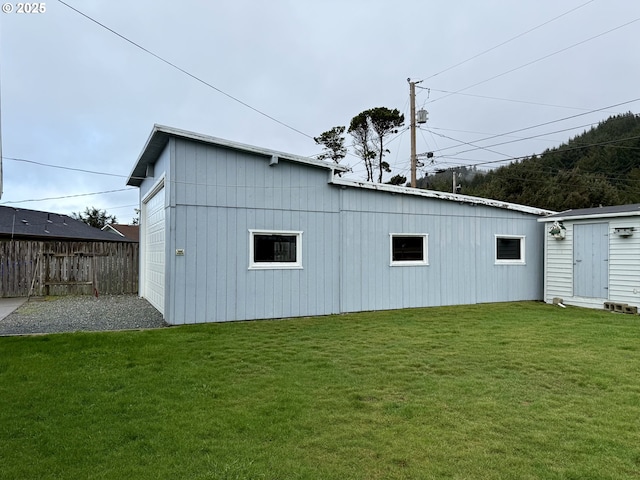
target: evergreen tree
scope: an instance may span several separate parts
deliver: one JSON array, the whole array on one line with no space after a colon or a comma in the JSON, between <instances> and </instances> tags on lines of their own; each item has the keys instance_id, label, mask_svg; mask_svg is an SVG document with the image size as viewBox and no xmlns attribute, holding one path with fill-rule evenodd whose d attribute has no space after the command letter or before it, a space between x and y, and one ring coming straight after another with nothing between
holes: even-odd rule
<instances>
[{"instance_id":1,"label":"evergreen tree","mask_svg":"<svg viewBox=\"0 0 640 480\"><path fill-rule=\"evenodd\" d=\"M485 173L476 171L470 176L461 173L460 181L466 194L527 205L559 211L571 209L631 203L640 203L640 116L630 113L609 118L593 128L580 134L558 147ZM442 179L451 177L451 170L426 177L427 188L444 191L451 191L451 182ZM418 185L426 184L422 178Z\"/></svg>"},{"instance_id":2,"label":"evergreen tree","mask_svg":"<svg viewBox=\"0 0 640 480\"><path fill-rule=\"evenodd\" d=\"M71 216L75 219L83 222L95 228L102 228L106 225L117 223L117 218L113 215L108 215L106 210L100 210L94 207L87 207L83 213L77 212L73 212Z\"/></svg>"}]
</instances>

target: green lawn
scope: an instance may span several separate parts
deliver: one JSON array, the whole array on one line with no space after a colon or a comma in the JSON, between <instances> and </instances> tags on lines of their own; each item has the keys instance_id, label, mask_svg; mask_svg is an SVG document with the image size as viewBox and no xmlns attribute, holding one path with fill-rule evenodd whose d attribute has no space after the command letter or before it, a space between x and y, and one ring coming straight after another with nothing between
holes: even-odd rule
<instances>
[{"instance_id":1,"label":"green lawn","mask_svg":"<svg viewBox=\"0 0 640 480\"><path fill-rule=\"evenodd\" d=\"M200 325L141 332L89 333L0 338L0 479L499 479L640 479L640 317L533 303L517 303L392 311L289 320Z\"/></svg>"}]
</instances>

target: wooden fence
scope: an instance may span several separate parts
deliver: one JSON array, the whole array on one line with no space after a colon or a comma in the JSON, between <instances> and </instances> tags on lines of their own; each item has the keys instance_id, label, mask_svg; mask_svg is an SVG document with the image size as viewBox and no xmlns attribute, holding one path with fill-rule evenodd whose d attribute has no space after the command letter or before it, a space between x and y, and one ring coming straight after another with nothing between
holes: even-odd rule
<instances>
[{"instance_id":1,"label":"wooden fence","mask_svg":"<svg viewBox=\"0 0 640 480\"><path fill-rule=\"evenodd\" d=\"M26 240L0 240L0 297L17 297L55 295L114 294L129 294L138 292L139 247L138 243L109 242L30 241Z\"/></svg>"}]
</instances>

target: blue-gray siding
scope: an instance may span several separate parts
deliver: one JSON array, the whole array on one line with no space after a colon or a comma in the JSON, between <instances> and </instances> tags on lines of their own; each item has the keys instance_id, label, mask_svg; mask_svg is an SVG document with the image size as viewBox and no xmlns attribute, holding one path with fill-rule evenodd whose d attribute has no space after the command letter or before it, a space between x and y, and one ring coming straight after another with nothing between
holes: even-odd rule
<instances>
[{"instance_id":1,"label":"blue-gray siding","mask_svg":"<svg viewBox=\"0 0 640 480\"><path fill-rule=\"evenodd\" d=\"M256 154L172 137L154 170L154 178L146 178L140 187L142 198L164 172L167 202L166 231L167 257L165 319L174 324L329 314L355 311L516 300L542 299L542 225L537 223L537 216L500 208L462 204L456 202L332 185L326 169L280 160L278 164L269 167L269 159ZM249 233L251 229L302 231L302 269L284 270L249 270ZM429 266L390 266L390 233L411 233L428 234ZM495 234L522 235L526 237L526 265L495 265ZM184 255L175 255L177 249L184 249Z\"/></svg>"},{"instance_id":2,"label":"blue-gray siding","mask_svg":"<svg viewBox=\"0 0 640 480\"><path fill-rule=\"evenodd\" d=\"M354 189L342 190L342 210L341 215L342 245L341 277L345 293L342 298L341 311L354 311L516 300L534 300L542 298L542 229L531 215L483 206L472 206L449 201ZM428 234L429 266L390 266L389 233L405 233ZM495 235L525 235L526 265L495 265L495 239Z\"/></svg>"}]
</instances>

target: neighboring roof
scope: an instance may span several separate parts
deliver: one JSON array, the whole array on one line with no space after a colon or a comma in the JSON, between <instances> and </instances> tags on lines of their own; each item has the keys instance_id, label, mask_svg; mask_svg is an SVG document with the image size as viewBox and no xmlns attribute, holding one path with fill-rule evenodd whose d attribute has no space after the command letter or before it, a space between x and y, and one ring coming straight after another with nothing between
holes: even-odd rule
<instances>
[{"instance_id":1,"label":"neighboring roof","mask_svg":"<svg viewBox=\"0 0 640 480\"><path fill-rule=\"evenodd\" d=\"M624 205L601 207L569 210L553 214L543 219L539 219L540 222L557 221L561 221L571 219L587 219L604 218L619 217L636 216L640 215L640 204L627 204L629 205Z\"/></svg>"},{"instance_id":2,"label":"neighboring roof","mask_svg":"<svg viewBox=\"0 0 640 480\"><path fill-rule=\"evenodd\" d=\"M153 129L128 179L127 185L139 187L146 176L147 166L155 163L171 137L182 138L202 143L253 153L268 158L274 162L284 160L336 171L348 171L347 167L328 162L321 161L310 157L305 157L240 143L205 135L156 124Z\"/></svg>"},{"instance_id":3,"label":"neighboring roof","mask_svg":"<svg viewBox=\"0 0 640 480\"><path fill-rule=\"evenodd\" d=\"M117 224L109 224L104 226L101 230L107 232L115 234L133 241L139 242L139 225Z\"/></svg>"},{"instance_id":4,"label":"neighboring roof","mask_svg":"<svg viewBox=\"0 0 640 480\"><path fill-rule=\"evenodd\" d=\"M65 215L55 213L32 210L21 209L5 206L0 206L0 237L41 239L62 240L60 239L74 240L127 242L131 240L114 236L113 233L105 232Z\"/></svg>"},{"instance_id":5,"label":"neighboring roof","mask_svg":"<svg viewBox=\"0 0 640 480\"><path fill-rule=\"evenodd\" d=\"M548 210L484 198L444 192L384 184L368 182L361 182L349 180L338 177L334 177L330 183L337 185L349 187L361 188L398 194L404 194L445 200L474 205L480 205L506 209L531 214L543 216L554 214L555 212Z\"/></svg>"}]
</instances>

